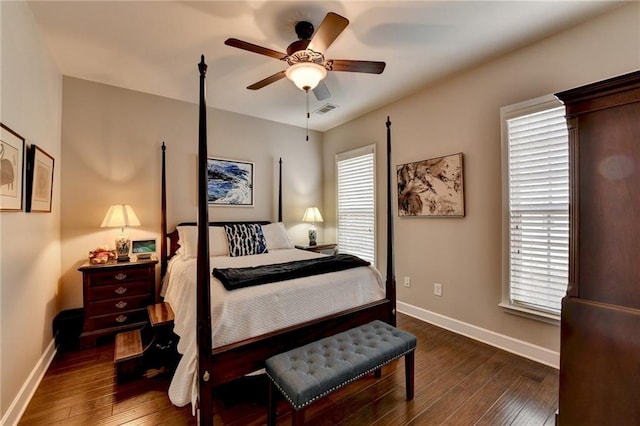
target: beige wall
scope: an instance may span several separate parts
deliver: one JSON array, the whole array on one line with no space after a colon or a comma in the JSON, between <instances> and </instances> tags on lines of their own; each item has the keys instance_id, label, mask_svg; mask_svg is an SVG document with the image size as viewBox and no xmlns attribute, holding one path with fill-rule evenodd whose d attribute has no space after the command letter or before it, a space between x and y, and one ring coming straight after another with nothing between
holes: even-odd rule
<instances>
[{"instance_id":1,"label":"beige wall","mask_svg":"<svg viewBox=\"0 0 640 426\"><path fill-rule=\"evenodd\" d=\"M466 217L462 219L395 219L396 274L400 282L404 275L412 277L412 288L398 287L399 300L428 312L498 334L558 351L558 327L504 314L498 307L501 284L501 195L499 107L640 68L640 4L633 2L618 10L486 64L448 78L405 99L322 134L312 131L310 143L304 142L304 130L209 108L210 154L256 162L256 206L252 208L211 208L211 219L275 219L277 158L284 157L284 220L297 242L305 242L307 227L299 222L305 207L314 204L322 206L327 240L335 233L334 153L373 143L378 145L378 242L384 248L385 118L390 114L393 124L393 165L461 151L465 156ZM169 151L169 224L195 219L195 164L197 133L197 113L195 105L61 76L42 40L28 7L22 2L0 2L1 41L0 119L56 158L52 214L0 213L0 423L13 424L52 351L51 321L57 312L82 305L81 279L77 269L91 248L112 240L115 232L98 228L109 204L124 202L133 205L143 225L130 231L131 238L159 238L160 143L165 140ZM433 281L443 283L443 298L432 296ZM385 250L378 251L378 266L384 271Z\"/></svg>"},{"instance_id":2,"label":"beige wall","mask_svg":"<svg viewBox=\"0 0 640 426\"><path fill-rule=\"evenodd\" d=\"M59 70L41 39L32 14L24 2L0 2L1 52L1 99L0 121L24 137L27 145L35 144L55 158L52 213L0 212L0 410L1 424L13 424L28 400L39 375L48 366L46 357L53 354L51 321L58 312L58 288L60 273L60 177L63 164L61 160L61 101L62 79ZM31 373L36 377L35 382L29 380Z\"/></svg>"},{"instance_id":3,"label":"beige wall","mask_svg":"<svg viewBox=\"0 0 640 426\"><path fill-rule=\"evenodd\" d=\"M465 219L398 218L395 202L395 260L399 301L423 309L426 317L439 318L445 324L463 323L482 333L499 334L557 352L559 348L559 327L508 314L498 307L501 297L501 240L502 236L500 107L635 70L640 69L640 3L632 3L620 9L490 62L450 77L409 97L324 133L324 144L326 233L335 232L334 153L373 143L377 143L378 189L378 234L379 248L385 245L384 171L385 161L385 122L387 114L391 117L393 149L392 164L396 165L459 152L464 153ZM443 297L436 297L433 293L433 282L443 283ZM385 253L381 248L378 253L378 266L384 271ZM401 283L404 276L412 277L412 286L406 289Z\"/></svg>"},{"instance_id":4,"label":"beige wall","mask_svg":"<svg viewBox=\"0 0 640 426\"><path fill-rule=\"evenodd\" d=\"M63 79L63 126L62 135L64 168L62 178L62 310L82 306L82 280L77 268L85 261L89 250L104 243L114 246L113 241L119 230L99 228L109 204L131 204L143 226L127 231L132 239L156 238L159 246L160 214L161 146L163 141L167 144L168 226L196 219L196 163L198 132L198 111L196 105L69 77ZM279 157L283 159L284 221L296 241L305 242L306 226L301 223L304 207L322 203L321 133L311 131L309 143L305 139L305 130L220 110L208 108L209 156L255 162L254 207L213 207L209 209L209 220L277 220L277 167ZM194 66L194 90L197 90L198 72Z\"/></svg>"}]
</instances>

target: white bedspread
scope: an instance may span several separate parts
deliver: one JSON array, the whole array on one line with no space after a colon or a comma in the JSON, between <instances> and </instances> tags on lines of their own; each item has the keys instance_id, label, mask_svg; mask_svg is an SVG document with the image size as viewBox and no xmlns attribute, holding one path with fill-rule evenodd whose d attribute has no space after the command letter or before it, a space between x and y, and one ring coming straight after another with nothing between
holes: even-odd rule
<instances>
[{"instance_id":1,"label":"white bedspread","mask_svg":"<svg viewBox=\"0 0 640 426\"><path fill-rule=\"evenodd\" d=\"M384 282L379 272L374 267L361 267L342 271L228 291L217 279L211 277L211 309L213 346L217 347L274 331L279 329L385 298ZM180 337L178 350L183 356L176 370L169 389L169 397L174 405L183 406L191 402L194 407L197 397L196 302L196 258L181 260L177 255L170 263L163 290L164 297L174 310L175 316L174 332ZM210 257L210 268L242 267L272 264L323 256L324 255L296 249L282 249L259 255L236 257Z\"/></svg>"}]
</instances>

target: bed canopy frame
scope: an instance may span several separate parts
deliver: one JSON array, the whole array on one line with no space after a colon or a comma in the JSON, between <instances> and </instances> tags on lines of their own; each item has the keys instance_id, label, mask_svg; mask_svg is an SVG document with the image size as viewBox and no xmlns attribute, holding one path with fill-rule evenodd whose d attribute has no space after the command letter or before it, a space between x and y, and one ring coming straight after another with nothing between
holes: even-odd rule
<instances>
[{"instance_id":1,"label":"bed canopy frame","mask_svg":"<svg viewBox=\"0 0 640 426\"><path fill-rule=\"evenodd\" d=\"M212 347L210 284L211 272L209 258L209 226L225 224L230 222L209 222L207 190L207 161L208 153L206 113L206 75L207 67L203 54L198 65L200 75L198 156L198 182L197 231L198 239L197 262L197 343L198 349L199 425L213 425L213 387L230 381L262 368L265 360L271 356L377 319L396 326L396 286L393 251L393 217L391 201L391 122L387 117L387 236L386 297L381 300L262 335L219 347ZM177 231L167 232L166 186L166 146L162 145L162 167L161 224L163 237L161 243L161 277L165 276L168 258L177 250ZM278 205L278 221L282 221L282 158L279 162ZM268 223L268 221L252 221L251 223Z\"/></svg>"}]
</instances>

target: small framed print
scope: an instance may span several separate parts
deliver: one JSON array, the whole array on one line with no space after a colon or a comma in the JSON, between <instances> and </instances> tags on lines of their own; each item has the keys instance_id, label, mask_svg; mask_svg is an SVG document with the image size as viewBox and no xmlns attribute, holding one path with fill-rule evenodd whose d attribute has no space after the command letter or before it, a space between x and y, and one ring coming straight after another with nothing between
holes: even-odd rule
<instances>
[{"instance_id":1,"label":"small framed print","mask_svg":"<svg viewBox=\"0 0 640 426\"><path fill-rule=\"evenodd\" d=\"M0 211L22 211L23 207L24 157L25 159L25 139L2 123L0 123Z\"/></svg>"},{"instance_id":2,"label":"small framed print","mask_svg":"<svg viewBox=\"0 0 640 426\"><path fill-rule=\"evenodd\" d=\"M156 239L151 239L149 240L136 240L132 241L132 254L136 255L137 259L150 259L152 254L156 251Z\"/></svg>"},{"instance_id":3,"label":"small framed print","mask_svg":"<svg viewBox=\"0 0 640 426\"><path fill-rule=\"evenodd\" d=\"M132 241L132 254L153 253L156 251L156 241L154 238L149 240L136 240Z\"/></svg>"},{"instance_id":4,"label":"small framed print","mask_svg":"<svg viewBox=\"0 0 640 426\"><path fill-rule=\"evenodd\" d=\"M51 212L52 201L54 162L54 158L35 145L32 145L28 153L27 168L27 212Z\"/></svg>"}]
</instances>

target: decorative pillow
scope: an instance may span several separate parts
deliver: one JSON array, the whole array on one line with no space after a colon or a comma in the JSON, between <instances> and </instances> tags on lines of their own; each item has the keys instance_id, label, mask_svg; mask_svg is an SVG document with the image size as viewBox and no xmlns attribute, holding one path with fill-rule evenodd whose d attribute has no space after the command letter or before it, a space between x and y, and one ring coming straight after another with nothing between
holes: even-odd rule
<instances>
[{"instance_id":1,"label":"decorative pillow","mask_svg":"<svg viewBox=\"0 0 640 426\"><path fill-rule=\"evenodd\" d=\"M177 252L184 258L195 258L197 255L197 226L191 226L178 226L177 228L179 236L178 244L181 245ZM229 256L226 234L223 227L219 226L209 226L209 256Z\"/></svg>"},{"instance_id":2,"label":"decorative pillow","mask_svg":"<svg viewBox=\"0 0 640 426\"><path fill-rule=\"evenodd\" d=\"M271 223L266 225L262 225L262 231L264 235L266 241L266 245L268 250L280 249L289 249L295 247L293 242L288 234L284 225L281 221L276 223Z\"/></svg>"},{"instance_id":3,"label":"decorative pillow","mask_svg":"<svg viewBox=\"0 0 640 426\"><path fill-rule=\"evenodd\" d=\"M229 253L231 257L268 253L268 251L261 225L257 224L234 224L224 226L228 244Z\"/></svg>"}]
</instances>

